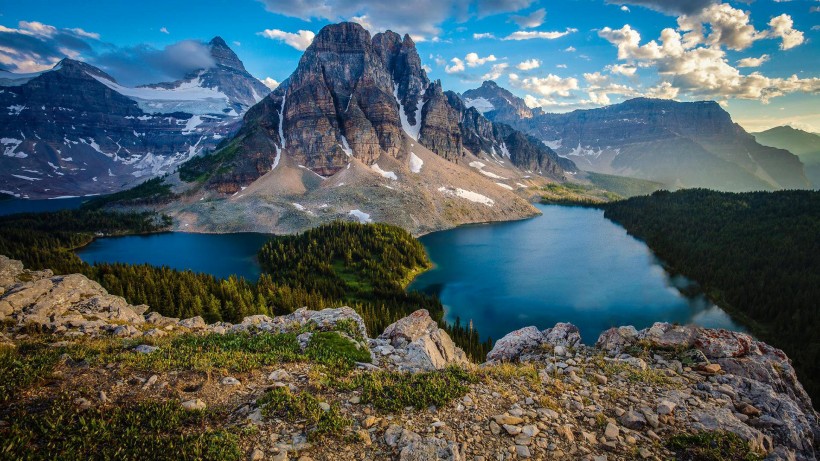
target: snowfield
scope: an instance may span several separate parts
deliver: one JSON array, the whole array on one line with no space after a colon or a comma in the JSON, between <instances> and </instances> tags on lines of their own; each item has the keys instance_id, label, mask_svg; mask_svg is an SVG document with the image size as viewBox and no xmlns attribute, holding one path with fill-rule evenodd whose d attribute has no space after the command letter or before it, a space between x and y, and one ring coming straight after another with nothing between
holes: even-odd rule
<instances>
[{"instance_id":1,"label":"snowfield","mask_svg":"<svg viewBox=\"0 0 820 461\"><path fill-rule=\"evenodd\" d=\"M484 113L491 111L495 109L494 105L488 100L486 98L480 97L481 98L469 99L465 99L464 102L467 107L473 107L477 110L483 114Z\"/></svg>"},{"instance_id":2,"label":"snowfield","mask_svg":"<svg viewBox=\"0 0 820 461\"><path fill-rule=\"evenodd\" d=\"M415 153L411 152L410 155L410 169L412 173L420 173L424 163L422 159L418 157Z\"/></svg>"},{"instance_id":3,"label":"snowfield","mask_svg":"<svg viewBox=\"0 0 820 461\"><path fill-rule=\"evenodd\" d=\"M464 198L475 203L480 203L492 207L495 202L490 198L478 193L458 188L454 188L442 186L437 190L447 196Z\"/></svg>"},{"instance_id":4,"label":"snowfield","mask_svg":"<svg viewBox=\"0 0 820 461\"><path fill-rule=\"evenodd\" d=\"M358 209L353 210L349 211L348 215L353 217L357 219L361 223L373 223L369 213L365 213Z\"/></svg>"},{"instance_id":5,"label":"snowfield","mask_svg":"<svg viewBox=\"0 0 820 461\"><path fill-rule=\"evenodd\" d=\"M378 165L379 164L374 163L371 167L374 171L378 173L382 176L386 178L394 180L398 180L397 174L393 173L395 172L382 170Z\"/></svg>"}]
</instances>

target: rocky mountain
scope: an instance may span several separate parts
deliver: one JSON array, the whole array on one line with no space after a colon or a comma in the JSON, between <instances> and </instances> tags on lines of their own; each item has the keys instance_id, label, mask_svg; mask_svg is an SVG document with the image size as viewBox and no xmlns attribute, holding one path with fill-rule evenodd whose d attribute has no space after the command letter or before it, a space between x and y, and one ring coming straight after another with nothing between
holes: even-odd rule
<instances>
[{"instance_id":1,"label":"rocky mountain","mask_svg":"<svg viewBox=\"0 0 820 461\"><path fill-rule=\"evenodd\" d=\"M494 81L483 81L481 87L464 92L462 95L465 105L469 107L475 107L478 111L493 119L506 120L529 119L544 112L539 108L530 108L525 104L524 100L514 95L508 90L501 87Z\"/></svg>"},{"instance_id":2,"label":"rocky mountain","mask_svg":"<svg viewBox=\"0 0 820 461\"><path fill-rule=\"evenodd\" d=\"M210 409L208 424L218 429L243 423L256 428L218 439L218 446L233 459L288 459L291 455L319 459L465 460L470 459L700 459L694 451L718 445L727 459L816 460L820 430L819 417L785 353L744 333L662 323L640 330L628 325L603 331L594 345L584 345L576 326L564 322L542 330L532 325L510 333L498 340L482 365L473 364L426 310L418 310L369 337L362 317L348 306L315 311L303 309L276 317L255 314L235 324L223 322L207 324L201 316L184 319L166 317L144 305L134 306L80 274L61 275L24 269L22 263L0 255L0 348L40 376L48 375L48 386L35 376L5 386L5 397L22 414L0 429L0 434L26 434L29 444L9 443L6 452L18 459L36 443L45 456L56 457L65 439L93 447L99 432L79 431L64 414L99 422L98 410L127 412L135 402L163 403L160 426L165 431L168 415ZM170 446L164 437L144 437L140 447ZM283 411L282 401L304 406L308 411ZM127 427L137 435L155 424L139 424ZM32 418L38 423L28 433L19 427ZM35 436L55 428L60 434L50 439ZM45 405L61 401L60 414ZM315 377L348 377L352 379L321 379ZM186 432L200 438L208 433ZM119 444L119 434L108 443ZM350 362L350 372L340 366Z\"/></svg>"},{"instance_id":3,"label":"rocky mountain","mask_svg":"<svg viewBox=\"0 0 820 461\"><path fill-rule=\"evenodd\" d=\"M806 174L809 179L816 188L820 187L820 135L811 133L788 126L778 126L765 131L753 134L757 142L763 145L787 150L792 153L798 156L805 166Z\"/></svg>"},{"instance_id":4,"label":"rocky mountain","mask_svg":"<svg viewBox=\"0 0 820 461\"><path fill-rule=\"evenodd\" d=\"M372 36L357 23L342 23L323 27L302 57L296 70L271 94L247 112L240 132L213 154L193 159L180 168L180 178L203 192L210 199L229 199L212 206L232 208L225 215L236 216L236 200L255 201L255 206L276 207L277 217L257 217L267 221L250 224L243 218L248 229L268 229L296 211L301 221L362 210L363 197L370 202L368 216L418 231L451 226L455 223L501 219L531 214L536 211L515 193L545 182L565 179L576 167L533 138L504 125L493 123L463 104L455 93L446 93L438 82L428 80L412 39L389 31ZM206 205L198 203L176 210L179 216L198 216L194 222L184 222L196 229L226 228L229 218L216 225L200 208ZM333 212L332 202L341 203ZM375 214L373 206L384 211Z\"/></svg>"},{"instance_id":5,"label":"rocky mountain","mask_svg":"<svg viewBox=\"0 0 820 461\"><path fill-rule=\"evenodd\" d=\"M490 81L480 88L463 93L473 104L481 98L491 103L493 109L484 112L488 119L508 124L535 137L564 157L572 160L583 170L646 179L663 183L670 187L703 187L728 191L768 190L788 188L807 188L809 184L799 159L787 151L762 145L732 120L729 114L715 102L706 101L685 103L669 100L638 98L598 109L580 110L562 114L530 113L516 109L524 103Z\"/></svg>"},{"instance_id":6,"label":"rocky mountain","mask_svg":"<svg viewBox=\"0 0 820 461\"><path fill-rule=\"evenodd\" d=\"M179 164L203 151L215 148L220 140L236 131L241 120L240 115L250 104L266 95L265 86L248 74L236 55L218 37L210 43L215 63L215 68L199 71L189 79L168 84L134 88L122 86L111 76L92 65L66 58L49 71L32 74L0 73L0 141L3 151L0 161L0 189L10 195L26 198L93 195L118 191L154 176L169 172Z\"/></svg>"}]
</instances>

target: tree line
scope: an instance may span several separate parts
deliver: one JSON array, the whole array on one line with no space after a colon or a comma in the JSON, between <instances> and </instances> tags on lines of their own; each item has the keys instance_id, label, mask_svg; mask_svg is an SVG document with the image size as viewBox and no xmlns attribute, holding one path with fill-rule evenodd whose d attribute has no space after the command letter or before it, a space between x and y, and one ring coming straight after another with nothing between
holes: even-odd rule
<instances>
[{"instance_id":1,"label":"tree line","mask_svg":"<svg viewBox=\"0 0 820 461\"><path fill-rule=\"evenodd\" d=\"M651 195L603 205L606 217L624 226L629 233L645 241L655 254L674 270L699 283L709 298L749 327L756 337L785 351L793 361L801 381L815 402L820 401L820 256L820 191L796 191L725 193L701 189L693 189L674 192L660 191Z\"/></svg>"}]
</instances>

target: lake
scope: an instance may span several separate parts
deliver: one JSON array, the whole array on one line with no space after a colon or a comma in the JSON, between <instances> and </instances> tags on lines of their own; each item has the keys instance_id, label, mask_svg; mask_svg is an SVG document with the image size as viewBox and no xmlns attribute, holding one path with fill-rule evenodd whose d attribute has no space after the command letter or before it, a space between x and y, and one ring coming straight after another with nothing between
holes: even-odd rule
<instances>
[{"instance_id":1,"label":"lake","mask_svg":"<svg viewBox=\"0 0 820 461\"><path fill-rule=\"evenodd\" d=\"M438 295L445 306L446 317L450 322L459 317L463 323L471 321L485 339L489 336L496 339L513 330L530 325L545 329L560 321L578 325L585 343L594 343L600 332L612 326L633 325L641 329L657 321L695 323L704 326L742 330L723 311L700 296L691 298L682 295L675 287L688 283L682 277L672 280L644 243L628 235L623 228L604 218L601 210L583 208L538 205L544 215L522 221L465 226L424 236L420 238L436 267L418 276L408 288ZM269 235L252 233L224 234L163 233L154 235L101 238L76 252L86 263L105 262L144 263L209 273L219 277L238 275L250 280L257 279L260 271L256 258L257 251L268 239Z\"/></svg>"},{"instance_id":2,"label":"lake","mask_svg":"<svg viewBox=\"0 0 820 461\"><path fill-rule=\"evenodd\" d=\"M467 226L426 235L421 239L436 267L418 276L408 288L438 295L445 306L446 319L451 322L459 317L463 325L471 320L482 336L497 339L509 332L532 324L542 330L560 322L570 322L579 327L585 344L593 344L602 331L613 326L632 325L639 329L658 321L693 323L708 327L742 330L726 313L700 295L689 299L674 287L688 282L682 278L672 279L644 243L628 235L623 228L604 218L603 211L590 208L537 205L544 215L523 221Z\"/></svg>"},{"instance_id":3,"label":"lake","mask_svg":"<svg viewBox=\"0 0 820 461\"><path fill-rule=\"evenodd\" d=\"M90 197L70 197L72 198L35 200L14 199L0 200L0 216L19 213L38 212L51 212L66 209L76 209L80 207L84 201L90 200Z\"/></svg>"},{"instance_id":4,"label":"lake","mask_svg":"<svg viewBox=\"0 0 820 461\"><path fill-rule=\"evenodd\" d=\"M205 234L170 232L157 234L104 238L99 238L76 252L83 261L90 263L101 262L118 262L134 264L141 264L145 263L157 266L168 266L176 269L207 273L224 279L234 274L254 281L260 276L260 268L256 258L257 251L270 239L270 235L257 233Z\"/></svg>"}]
</instances>

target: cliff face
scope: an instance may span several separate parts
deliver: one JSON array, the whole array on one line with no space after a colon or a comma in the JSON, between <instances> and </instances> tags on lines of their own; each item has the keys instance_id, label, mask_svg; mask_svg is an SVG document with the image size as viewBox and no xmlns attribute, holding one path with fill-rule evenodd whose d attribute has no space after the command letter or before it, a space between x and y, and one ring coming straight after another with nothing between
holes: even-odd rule
<instances>
[{"instance_id":1,"label":"cliff face","mask_svg":"<svg viewBox=\"0 0 820 461\"><path fill-rule=\"evenodd\" d=\"M429 82L412 39L389 31L372 36L357 23L342 23L324 27L304 53L295 72L270 95L246 114L243 128L234 140L235 152L231 150L230 159L209 183L211 189L234 193L271 169L282 155L326 178L347 167L352 157L371 166L383 155L406 163L410 152L403 144L405 135L444 158L456 163L465 155L464 144L465 128L461 124L463 105L454 105L442 89L440 82ZM521 166L537 166L540 160L529 160L540 148L530 145L536 140L519 136L516 145L522 145ZM572 168L571 162L546 165L547 161L540 159L545 176L562 178L562 167Z\"/></svg>"},{"instance_id":2,"label":"cliff face","mask_svg":"<svg viewBox=\"0 0 820 461\"><path fill-rule=\"evenodd\" d=\"M630 326L603 331L594 346L583 345L577 327L563 322L545 330L527 326L498 340L482 366L476 368L424 309L396 321L375 338L368 338L363 319L349 306L315 311L303 309L276 318L256 314L235 325L222 322L209 325L200 317L180 320L163 316L145 306L133 306L79 274L55 276L49 271L26 271L20 262L0 256L0 346L12 355L22 343L21 354L30 353L32 344L45 344L42 353L63 352L46 387L36 381L22 392L8 394L12 406L27 410L26 418L43 418L43 403L66 394L69 407L126 411L133 402L158 402L192 411L215 409L211 426L253 425L258 430L242 432L234 444L253 459L296 453L316 459L362 459L464 460L478 457L507 459L514 452L517 458L550 459L689 459L685 434L702 434L733 443L738 460L752 452L771 460L815 460L820 433L818 418L785 353L742 333L660 323L639 331ZM303 421L307 414L290 415L270 406L270 389L320 403L337 419L330 435ZM370 352L369 362L356 364L350 382L340 387L323 377L332 371L316 362L342 348ZM317 359L314 338L327 339L330 334L339 345L324 344ZM209 359L226 360L226 356L247 358L215 369ZM287 360L266 345L289 344ZM177 345L192 341L202 345L181 353ZM400 384L416 378L405 373L431 373L405 387ZM436 400L433 411L420 400ZM375 385L362 389L358 383L372 381ZM244 340L255 346L236 349ZM42 446L43 453L51 454L52 446ZM3 425L0 434L15 428ZM95 347L105 356L100 362Z\"/></svg>"}]
</instances>

